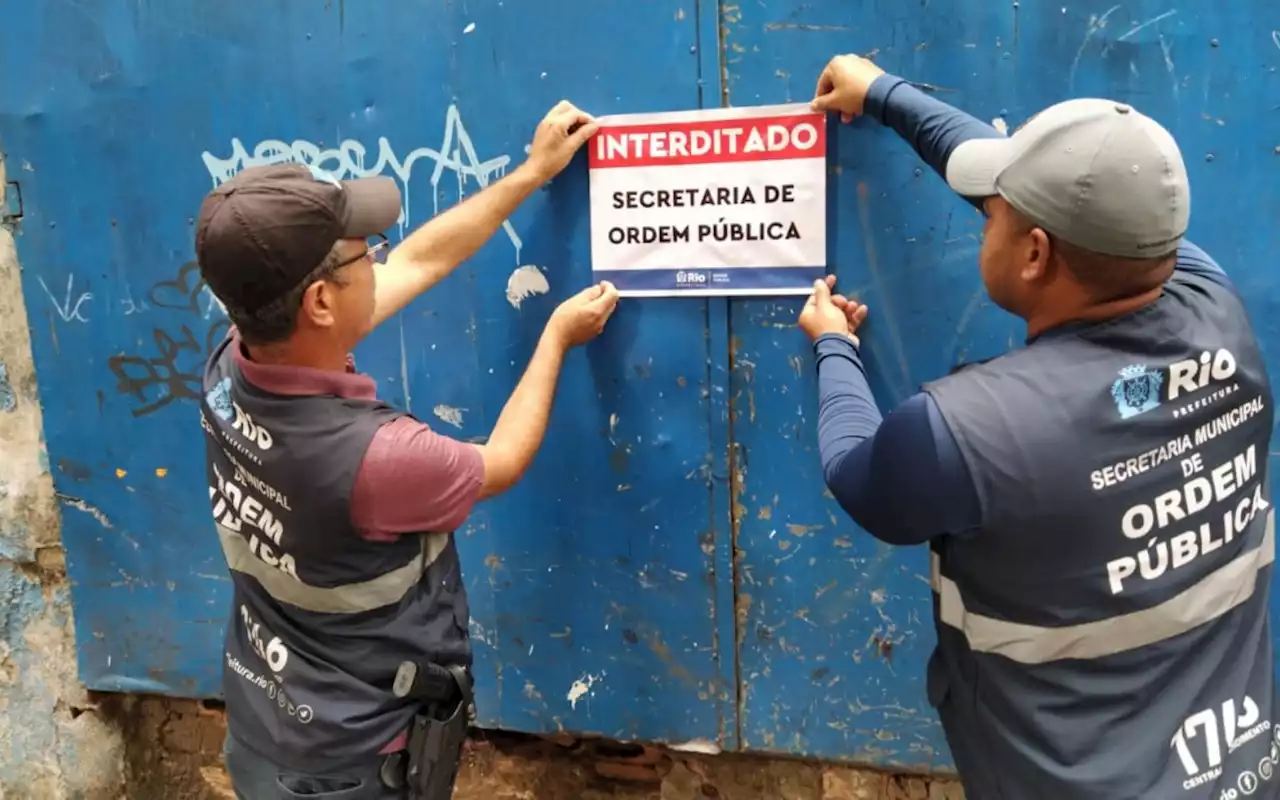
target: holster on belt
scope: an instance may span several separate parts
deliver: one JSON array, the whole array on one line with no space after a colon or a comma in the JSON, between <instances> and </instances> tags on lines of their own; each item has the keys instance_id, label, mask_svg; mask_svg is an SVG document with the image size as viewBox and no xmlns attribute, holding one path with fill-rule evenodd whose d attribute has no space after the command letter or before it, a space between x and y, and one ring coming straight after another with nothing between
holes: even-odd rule
<instances>
[{"instance_id":1,"label":"holster on belt","mask_svg":"<svg viewBox=\"0 0 1280 800\"><path fill-rule=\"evenodd\" d=\"M415 716L409 734L406 751L408 765L405 776L412 797L416 800L448 800L452 797L468 727L475 722L473 683L467 670L460 666L443 667L432 663L406 662L402 663L397 673L393 689L395 696L421 701L423 710Z\"/></svg>"}]
</instances>

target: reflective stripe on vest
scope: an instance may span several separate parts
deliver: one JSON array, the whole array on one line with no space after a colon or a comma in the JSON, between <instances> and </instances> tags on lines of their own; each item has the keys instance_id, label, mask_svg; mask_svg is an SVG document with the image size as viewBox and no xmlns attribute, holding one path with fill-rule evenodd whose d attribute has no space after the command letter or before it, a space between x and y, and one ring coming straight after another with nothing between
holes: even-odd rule
<instances>
[{"instance_id":1,"label":"reflective stripe on vest","mask_svg":"<svg viewBox=\"0 0 1280 800\"><path fill-rule=\"evenodd\" d=\"M931 552L931 586L939 595L939 615L941 622L963 632L972 651L998 654L1020 663L1037 664L1063 659L1091 659L1112 655L1156 643L1189 631L1218 618L1248 600L1256 589L1258 572L1275 560L1275 510L1268 510L1263 541L1259 547L1241 554L1177 595L1153 607L1087 623L1057 627L1042 627L1006 621L967 611L958 587L952 580L941 575L939 557Z\"/></svg>"},{"instance_id":2,"label":"reflective stripe on vest","mask_svg":"<svg viewBox=\"0 0 1280 800\"><path fill-rule=\"evenodd\" d=\"M306 584L255 556L242 535L218 523L218 534L230 569L255 578L266 593L276 600L309 611L323 613L359 613L384 607L399 602L421 579L427 568L431 566L448 545L448 534L426 534L421 536L422 549L412 560L402 566L371 580L332 587L319 587Z\"/></svg>"}]
</instances>

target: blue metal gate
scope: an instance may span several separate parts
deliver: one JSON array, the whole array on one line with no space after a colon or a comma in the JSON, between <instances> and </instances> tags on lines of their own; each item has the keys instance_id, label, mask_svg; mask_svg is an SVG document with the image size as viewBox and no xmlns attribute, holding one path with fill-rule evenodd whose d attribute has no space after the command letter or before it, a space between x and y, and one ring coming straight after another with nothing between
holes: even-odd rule
<instances>
[{"instance_id":1,"label":"blue metal gate","mask_svg":"<svg viewBox=\"0 0 1280 800\"><path fill-rule=\"evenodd\" d=\"M301 159L347 175L388 174L400 181L411 226L495 180L521 158L536 120L562 96L597 114L807 100L822 64L834 52L863 51L986 119L1017 122L1056 99L1093 93L1130 101L1169 126L1184 146L1197 196L1192 235L1218 255L1247 295L1268 349L1274 349L1276 204L1267 171L1276 169L1280 7L1254 0L1215 10L1208 3L1090 2L1050 8L951 0L896 3L565 0L553 3L304 0L290 3L78 1L5 5L0 37L0 150L22 197L16 227L49 449L73 588L81 679L92 689L216 697L230 585L210 527L194 402L202 359L227 322L193 266L191 216L207 189L251 163ZM810 352L793 324L799 301L626 300L603 338L569 359L544 451L516 491L481 506L458 535L472 603L483 724L530 731L568 730L670 742L706 740L722 746L925 769L948 767L949 757L921 684L932 637L923 550L892 551L853 528L823 491L815 447L815 390ZM859 292L873 311L864 339L874 386L886 407L959 360L995 354L1021 341L1021 326L987 304L975 267L981 223L889 132L865 123L843 129L834 144L832 258L843 290ZM477 440L489 431L554 304L589 281L585 168L580 163L523 207L476 258L364 343L355 356L386 397L454 436Z\"/></svg>"}]
</instances>

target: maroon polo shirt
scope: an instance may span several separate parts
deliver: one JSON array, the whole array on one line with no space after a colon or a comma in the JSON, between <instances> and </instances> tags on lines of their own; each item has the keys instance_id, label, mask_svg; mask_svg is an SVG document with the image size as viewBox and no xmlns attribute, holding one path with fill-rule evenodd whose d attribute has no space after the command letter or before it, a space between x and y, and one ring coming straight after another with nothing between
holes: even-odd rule
<instances>
[{"instance_id":1,"label":"maroon polo shirt","mask_svg":"<svg viewBox=\"0 0 1280 800\"><path fill-rule=\"evenodd\" d=\"M484 473L480 451L474 446L437 433L425 424L406 415L382 426L372 439L355 479L350 502L352 523L367 539L385 541L401 534L453 530L465 521L478 497ZM353 356L348 355L346 372L300 367L262 364L249 360L233 330L235 362L248 382L265 391L284 396L333 395L345 398L369 400L376 399L376 385L372 377L356 372Z\"/></svg>"}]
</instances>

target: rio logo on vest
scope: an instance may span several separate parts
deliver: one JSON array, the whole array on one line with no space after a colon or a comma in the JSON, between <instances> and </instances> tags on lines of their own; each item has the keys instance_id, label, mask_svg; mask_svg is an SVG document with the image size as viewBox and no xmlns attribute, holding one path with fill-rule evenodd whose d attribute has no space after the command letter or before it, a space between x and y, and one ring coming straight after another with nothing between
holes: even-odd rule
<instances>
[{"instance_id":1,"label":"rio logo on vest","mask_svg":"<svg viewBox=\"0 0 1280 800\"><path fill-rule=\"evenodd\" d=\"M1168 366L1167 397L1161 395L1167 381L1164 370L1150 368L1144 364L1132 364L1121 369L1111 386L1111 394L1122 419L1129 419L1159 407L1165 400L1173 401L1236 375L1237 364L1233 354L1224 348L1213 352L1205 351L1197 358L1183 359Z\"/></svg>"},{"instance_id":2,"label":"rio logo on vest","mask_svg":"<svg viewBox=\"0 0 1280 800\"><path fill-rule=\"evenodd\" d=\"M250 415L245 412L231 397L231 377L225 377L206 393L206 400L213 413L224 422L230 422L232 428L263 451L271 449L273 442L272 434L264 427L255 423Z\"/></svg>"}]
</instances>

